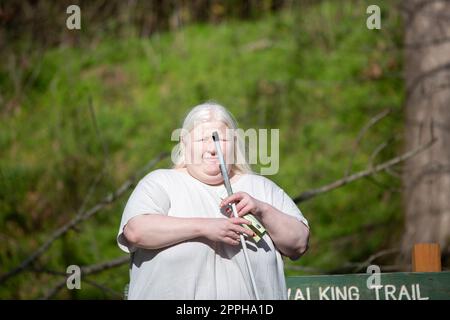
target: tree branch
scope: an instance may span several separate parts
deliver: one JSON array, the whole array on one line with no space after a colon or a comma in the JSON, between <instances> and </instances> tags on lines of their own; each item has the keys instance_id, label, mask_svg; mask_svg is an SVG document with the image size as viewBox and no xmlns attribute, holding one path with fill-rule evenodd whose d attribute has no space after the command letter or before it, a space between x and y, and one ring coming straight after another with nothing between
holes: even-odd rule
<instances>
[{"instance_id":1,"label":"tree branch","mask_svg":"<svg viewBox=\"0 0 450 320\"><path fill-rule=\"evenodd\" d=\"M370 265L375 260L383 256L389 255L400 252L400 249L398 248L393 248L389 249L386 249L371 255L365 261L360 263L356 263L356 266L353 272L356 273L360 271L364 268Z\"/></svg>"},{"instance_id":2,"label":"tree branch","mask_svg":"<svg viewBox=\"0 0 450 320\"><path fill-rule=\"evenodd\" d=\"M68 274L64 272L55 271L46 269L38 268L31 268L30 271L36 273L44 273L52 275L60 276L65 277L64 281L62 280L59 281L57 286L47 293L46 296L50 293L52 297L53 296L62 288L67 281L66 279L67 279ZM95 281L89 279L83 278L83 283L86 283L91 285L97 288L106 293L108 293L119 298L123 298L123 295L119 292L108 287Z\"/></svg>"},{"instance_id":3,"label":"tree branch","mask_svg":"<svg viewBox=\"0 0 450 320\"><path fill-rule=\"evenodd\" d=\"M80 223L90 218L104 208L122 196L130 189L134 186L142 174L142 172L146 172L164 158L168 156L168 152L162 152L152 160L134 176L127 180L116 190L107 195L98 203L88 210L76 215L73 219L61 227L55 230L42 245L18 266L12 270L0 276L0 283L4 282L8 279L16 275L25 269L45 252L49 249L53 242L59 238Z\"/></svg>"},{"instance_id":4,"label":"tree branch","mask_svg":"<svg viewBox=\"0 0 450 320\"><path fill-rule=\"evenodd\" d=\"M118 267L130 262L130 256L125 256L121 257L108 261L81 267L81 276L84 277L92 274L96 274L106 270ZM41 269L33 269L30 271L37 272L43 272L55 275L64 276L64 279L62 279L42 297L39 299L46 300L50 299L55 296L58 292L66 286L67 278L67 273L63 272L53 271ZM121 296L123 295L114 290L106 287L93 281L84 278L82 281L90 284L104 291L107 291L117 296L123 297Z\"/></svg>"},{"instance_id":5,"label":"tree branch","mask_svg":"<svg viewBox=\"0 0 450 320\"><path fill-rule=\"evenodd\" d=\"M318 195L328 192L354 181L374 174L387 169L412 157L426 149L430 147L437 141L433 134L431 140L425 144L421 145L414 149L399 156L387 161L383 163L370 168L345 177L322 187L316 189L308 190L302 193L298 196L292 200L296 203L300 203L315 197Z\"/></svg>"},{"instance_id":6,"label":"tree branch","mask_svg":"<svg viewBox=\"0 0 450 320\"><path fill-rule=\"evenodd\" d=\"M349 163L345 173L345 177L346 175L347 177L351 170L353 163L354 156L362 138L367 131L374 125L385 117L390 114L392 110L388 108L379 113L370 119L366 125L359 132L354 144L353 149L352 155L351 155Z\"/></svg>"},{"instance_id":7,"label":"tree branch","mask_svg":"<svg viewBox=\"0 0 450 320\"><path fill-rule=\"evenodd\" d=\"M96 274L106 270L121 266L127 263L131 260L129 255L126 256L123 256L112 260L100 263L86 266L80 268L82 277L87 275ZM46 300L50 299L58 293L66 284L67 278L62 279L40 299L42 300ZM67 274L62 272L55 272L54 274L67 276ZM86 281L85 279L82 281Z\"/></svg>"}]
</instances>

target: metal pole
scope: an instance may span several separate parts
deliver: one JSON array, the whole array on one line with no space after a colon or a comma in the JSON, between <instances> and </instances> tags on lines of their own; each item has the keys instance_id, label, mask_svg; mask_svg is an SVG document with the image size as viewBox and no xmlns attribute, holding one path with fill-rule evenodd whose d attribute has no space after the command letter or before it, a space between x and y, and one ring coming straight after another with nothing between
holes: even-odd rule
<instances>
[{"instance_id":1,"label":"metal pole","mask_svg":"<svg viewBox=\"0 0 450 320\"><path fill-rule=\"evenodd\" d=\"M218 132L214 131L212 137L215 144L217 153L219 158L220 164L220 168L224 181L225 186L229 197L233 194L231 186L223 155L221 150ZM252 285L256 300L260 300L256 285L255 279L248 255L247 245L246 244L245 239L242 233L238 236L240 236L240 240L243 250L247 266L250 276ZM238 217L238 215L235 202L231 204L234 217Z\"/></svg>"}]
</instances>

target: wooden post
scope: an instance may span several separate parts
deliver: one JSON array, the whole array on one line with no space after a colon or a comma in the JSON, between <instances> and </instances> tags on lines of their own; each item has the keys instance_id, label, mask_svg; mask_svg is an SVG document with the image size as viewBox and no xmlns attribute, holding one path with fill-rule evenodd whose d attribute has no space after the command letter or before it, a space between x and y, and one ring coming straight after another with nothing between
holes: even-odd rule
<instances>
[{"instance_id":1,"label":"wooden post","mask_svg":"<svg viewBox=\"0 0 450 320\"><path fill-rule=\"evenodd\" d=\"M441 272L441 259L440 248L439 244L433 243L420 243L414 245L412 256L412 266L413 272Z\"/></svg>"}]
</instances>

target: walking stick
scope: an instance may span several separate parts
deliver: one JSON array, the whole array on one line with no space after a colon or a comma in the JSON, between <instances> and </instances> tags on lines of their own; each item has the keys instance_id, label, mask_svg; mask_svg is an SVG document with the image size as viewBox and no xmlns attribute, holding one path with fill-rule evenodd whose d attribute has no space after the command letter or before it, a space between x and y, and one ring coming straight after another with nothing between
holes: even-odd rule
<instances>
[{"instance_id":1,"label":"walking stick","mask_svg":"<svg viewBox=\"0 0 450 320\"><path fill-rule=\"evenodd\" d=\"M215 143L217 153L219 158L220 164L220 168L224 181L225 186L229 197L233 194L231 187L231 185L228 174L225 164L224 158L220 146L218 133L215 131L212 136L213 140ZM257 289L252 268L250 262L248 255L247 246L243 235L241 232L240 236L240 240L243 250L247 266L250 276L252 285L256 300L260 300ZM238 215L235 202L231 204L234 217L238 217Z\"/></svg>"}]
</instances>

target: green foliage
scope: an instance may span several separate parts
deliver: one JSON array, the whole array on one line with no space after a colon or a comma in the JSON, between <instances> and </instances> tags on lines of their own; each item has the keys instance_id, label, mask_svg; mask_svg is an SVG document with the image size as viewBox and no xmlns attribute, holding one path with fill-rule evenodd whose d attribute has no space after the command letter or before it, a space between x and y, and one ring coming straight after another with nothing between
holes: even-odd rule
<instances>
[{"instance_id":1,"label":"green foliage","mask_svg":"<svg viewBox=\"0 0 450 320\"><path fill-rule=\"evenodd\" d=\"M286 11L251 22L230 21L217 25L195 24L170 33L160 33L148 38L105 39L80 48L64 47L49 49L32 61L36 69L19 96L12 90L14 84L6 67L0 66L0 84L6 101L16 98L18 102L1 114L0 205L1 238L0 263L2 273L14 267L45 240L52 230L74 217L100 172L105 172L86 205L92 205L161 151L169 151L176 143L169 140L171 132L178 127L191 107L206 100L216 100L229 108L244 128L280 128L280 171L272 179L293 197L308 189L319 187L343 177L353 157L351 172L367 168L374 149L389 139L393 141L375 157L376 164L401 152L401 112L403 86L400 74L402 61L398 50L401 26L393 4L382 2L382 30L368 30L365 25L367 3L363 1L342 2L322 1L293 11ZM400 194L392 189L400 187L398 179L384 173L348 185L299 205L312 227L311 250L297 262L286 261L286 275L303 274L294 267L304 267L331 272L350 262L363 261L370 254L386 247L395 246L401 225ZM88 265L121 256L115 239L126 196L56 242L37 265L63 272L68 264ZM42 295L59 280L58 276L26 272L0 287L0 297L34 298ZM120 293L128 279L127 265L88 278L106 285ZM104 293L94 286L84 283L86 290L60 293L61 298L118 298ZM392 108L391 114L368 130L355 150L354 144L359 132L371 118L387 108ZM164 160L158 167L170 167L170 160Z\"/></svg>"}]
</instances>

